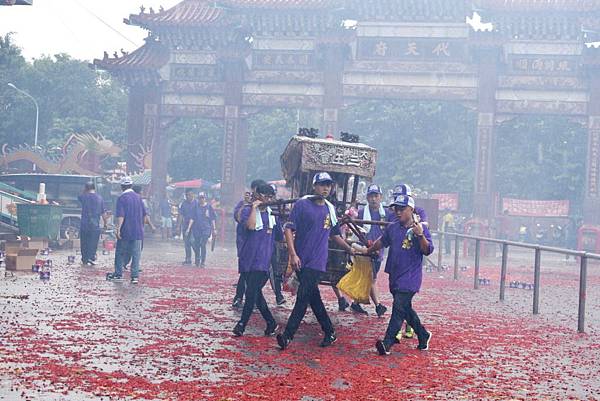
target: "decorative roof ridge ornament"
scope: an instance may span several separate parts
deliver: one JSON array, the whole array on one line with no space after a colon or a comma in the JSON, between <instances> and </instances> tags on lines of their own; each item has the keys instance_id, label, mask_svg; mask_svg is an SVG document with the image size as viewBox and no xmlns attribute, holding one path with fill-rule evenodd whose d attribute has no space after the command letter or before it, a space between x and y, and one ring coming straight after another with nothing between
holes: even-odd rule
<instances>
[{"instance_id":1,"label":"decorative roof ridge ornament","mask_svg":"<svg viewBox=\"0 0 600 401\"><path fill-rule=\"evenodd\" d=\"M557 11L587 12L594 11L600 11L600 0L476 0L475 6L484 10L490 10L506 13L511 13L516 11L521 12Z\"/></svg>"}]
</instances>

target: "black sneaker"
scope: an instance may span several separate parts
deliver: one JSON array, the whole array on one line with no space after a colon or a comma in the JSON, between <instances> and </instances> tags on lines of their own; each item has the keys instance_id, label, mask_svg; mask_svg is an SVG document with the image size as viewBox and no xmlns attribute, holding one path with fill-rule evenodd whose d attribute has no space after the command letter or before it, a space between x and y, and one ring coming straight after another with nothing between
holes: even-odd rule
<instances>
[{"instance_id":1,"label":"black sneaker","mask_svg":"<svg viewBox=\"0 0 600 401\"><path fill-rule=\"evenodd\" d=\"M375 309L378 317L382 317L387 311L387 307L380 303L380 304L377 305Z\"/></svg>"},{"instance_id":2,"label":"black sneaker","mask_svg":"<svg viewBox=\"0 0 600 401\"><path fill-rule=\"evenodd\" d=\"M182 262L182 265L187 266L187 265L191 265L191 261L185 260L187 261Z\"/></svg>"},{"instance_id":3,"label":"black sneaker","mask_svg":"<svg viewBox=\"0 0 600 401\"><path fill-rule=\"evenodd\" d=\"M337 337L335 333L330 333L332 334L326 334L324 338L320 344L320 347L327 347L331 345L337 341Z\"/></svg>"},{"instance_id":4,"label":"black sneaker","mask_svg":"<svg viewBox=\"0 0 600 401\"><path fill-rule=\"evenodd\" d=\"M339 311L345 311L349 306L349 302L348 304L347 300L343 297L339 299L338 300Z\"/></svg>"},{"instance_id":5,"label":"black sneaker","mask_svg":"<svg viewBox=\"0 0 600 401\"><path fill-rule=\"evenodd\" d=\"M286 301L283 297L276 299L276 303L278 306L282 305L286 303Z\"/></svg>"},{"instance_id":6,"label":"black sneaker","mask_svg":"<svg viewBox=\"0 0 600 401\"><path fill-rule=\"evenodd\" d=\"M123 277L121 275L117 275L114 273L109 273L108 275L107 273L106 279L109 281L120 282L124 281Z\"/></svg>"},{"instance_id":7,"label":"black sneaker","mask_svg":"<svg viewBox=\"0 0 600 401\"><path fill-rule=\"evenodd\" d=\"M267 336L274 336L279 328L279 325L274 321L271 323L267 324L267 326L264 332L264 335Z\"/></svg>"},{"instance_id":8,"label":"black sneaker","mask_svg":"<svg viewBox=\"0 0 600 401\"><path fill-rule=\"evenodd\" d=\"M418 341L419 339L419 345L418 343L417 349L422 350L428 350L429 348L429 343L431 339L432 335L430 331L425 331L425 337L424 335L422 339L419 335Z\"/></svg>"},{"instance_id":9,"label":"black sneaker","mask_svg":"<svg viewBox=\"0 0 600 401\"><path fill-rule=\"evenodd\" d=\"M353 302L350 307L352 311L358 313L366 315L368 315L368 313L367 311L363 309L361 305L354 302Z\"/></svg>"},{"instance_id":10,"label":"black sneaker","mask_svg":"<svg viewBox=\"0 0 600 401\"><path fill-rule=\"evenodd\" d=\"M234 336L236 337L240 337L243 335L244 331L244 330L243 326L239 323L234 327L233 332Z\"/></svg>"},{"instance_id":11,"label":"black sneaker","mask_svg":"<svg viewBox=\"0 0 600 401\"><path fill-rule=\"evenodd\" d=\"M282 333L278 334L277 333L276 339L279 346L281 350L285 350L289 345L291 341L291 339L284 334L280 334Z\"/></svg>"},{"instance_id":12,"label":"black sneaker","mask_svg":"<svg viewBox=\"0 0 600 401\"><path fill-rule=\"evenodd\" d=\"M135 278L131 278L131 284L138 284L138 282L139 282L137 277L133 277Z\"/></svg>"},{"instance_id":13,"label":"black sneaker","mask_svg":"<svg viewBox=\"0 0 600 401\"><path fill-rule=\"evenodd\" d=\"M379 355L383 356L386 355L390 355L390 347L387 345L386 345L384 341L380 340L379 339L376 343L376 348L379 354Z\"/></svg>"},{"instance_id":14,"label":"black sneaker","mask_svg":"<svg viewBox=\"0 0 600 401\"><path fill-rule=\"evenodd\" d=\"M234 298L232 305L232 307L237 308L239 308L243 306L243 300L239 298Z\"/></svg>"}]
</instances>

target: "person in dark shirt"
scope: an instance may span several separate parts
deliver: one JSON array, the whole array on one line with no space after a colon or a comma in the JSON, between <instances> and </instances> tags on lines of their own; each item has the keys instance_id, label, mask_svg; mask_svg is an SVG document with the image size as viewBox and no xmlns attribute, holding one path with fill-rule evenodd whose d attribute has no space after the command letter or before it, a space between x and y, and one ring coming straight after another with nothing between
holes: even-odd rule
<instances>
[{"instance_id":1,"label":"person in dark shirt","mask_svg":"<svg viewBox=\"0 0 600 401\"><path fill-rule=\"evenodd\" d=\"M161 220L161 239L166 240L171 239L172 235L171 231L173 227L172 217L171 204L166 194L163 195L159 203L160 212Z\"/></svg>"},{"instance_id":2,"label":"person in dark shirt","mask_svg":"<svg viewBox=\"0 0 600 401\"><path fill-rule=\"evenodd\" d=\"M96 265L96 258L97 248L101 232L100 221L102 219L104 228L107 223L107 215L102 197L95 192L95 185L92 181L85 184L84 191L78 198L82 206L80 229L80 244L81 248L82 264L87 266Z\"/></svg>"},{"instance_id":3,"label":"person in dark shirt","mask_svg":"<svg viewBox=\"0 0 600 401\"><path fill-rule=\"evenodd\" d=\"M179 205L179 225L183 236L185 251L185 259L182 265L191 265L192 239L191 231L187 230L190 221L195 213L196 203L194 191L191 189L187 189L185 195L185 200Z\"/></svg>"},{"instance_id":4,"label":"person in dark shirt","mask_svg":"<svg viewBox=\"0 0 600 401\"><path fill-rule=\"evenodd\" d=\"M238 202L233 211L233 216L236 223L236 246L238 259L243 240L242 233L243 228L240 224L241 212L244 206L250 204L257 188L261 185L266 185L265 181L261 179L256 179L251 182L251 192L246 192L243 199ZM243 304L243 298L246 286L245 278L247 276L240 271L237 271L240 273L238 281L236 285L236 292L231 305L235 308L240 308Z\"/></svg>"},{"instance_id":5,"label":"person in dark shirt","mask_svg":"<svg viewBox=\"0 0 600 401\"><path fill-rule=\"evenodd\" d=\"M192 216L188 224L186 232L186 236L193 235L193 247L195 258L195 266L204 268L206 260L206 243L211 235L216 235L216 215L211 205L207 202L205 193L201 192L197 202Z\"/></svg>"},{"instance_id":6,"label":"person in dark shirt","mask_svg":"<svg viewBox=\"0 0 600 401\"><path fill-rule=\"evenodd\" d=\"M380 355L389 355L391 348L396 341L398 333L404 320L415 330L419 341L417 348L421 350L428 350L432 332L426 330L421 323L419 317L412 307L412 299L420 290L422 282L422 267L423 257L431 254L434 249L430 234L427 226L416 221L414 217L415 202L411 196L401 195L395 198L391 206L396 214L397 221L387 226L381 238L376 241L367 251L372 254L376 254L384 247L391 248L386 262L385 272L389 274L389 287L394 299L392 313L384 339L376 341L376 348Z\"/></svg>"},{"instance_id":7,"label":"person in dark shirt","mask_svg":"<svg viewBox=\"0 0 600 401\"><path fill-rule=\"evenodd\" d=\"M265 183L257 188L255 198L251 205L245 205L241 210L239 223L242 227L242 242L239 255L239 268L246 276L246 283L245 300L241 317L232 331L236 337L242 336L254 309L255 305L267 324L264 334L268 336L274 335L278 326L269 309L261 290L269 279L269 268L273 246L273 230L276 224L276 218L271 213L271 208L261 205L274 197L274 189Z\"/></svg>"},{"instance_id":8,"label":"person in dark shirt","mask_svg":"<svg viewBox=\"0 0 600 401\"><path fill-rule=\"evenodd\" d=\"M144 233L143 228L147 213L140 195L133 191L132 187L133 183L130 177L124 177L121 181L121 186L123 193L119 196L116 206L116 215L117 219L115 232L117 237L117 245L115 255L115 271L107 276L107 279L111 281L123 281L123 269L128 260L131 259L131 284L138 284L139 270L142 244Z\"/></svg>"},{"instance_id":9,"label":"person in dark shirt","mask_svg":"<svg viewBox=\"0 0 600 401\"><path fill-rule=\"evenodd\" d=\"M332 323L324 306L318 286L321 276L326 270L330 237L343 249L354 255L354 250L342 239L339 224L334 206L326 200L332 188L333 180L327 172L322 172L315 175L313 179L313 188L316 198L303 198L296 202L284 227L284 232L289 254L289 263L300 281L295 304L286 326L284 332L277 335L277 343L282 350L288 347L305 315L309 304L324 333L324 338L319 345L326 348L338 340Z\"/></svg>"}]
</instances>

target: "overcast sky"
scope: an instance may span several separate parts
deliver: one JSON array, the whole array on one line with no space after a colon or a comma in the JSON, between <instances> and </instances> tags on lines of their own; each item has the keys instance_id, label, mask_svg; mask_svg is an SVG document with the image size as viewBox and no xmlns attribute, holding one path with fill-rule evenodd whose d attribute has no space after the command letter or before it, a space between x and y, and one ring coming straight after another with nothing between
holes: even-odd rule
<instances>
[{"instance_id":1,"label":"overcast sky","mask_svg":"<svg viewBox=\"0 0 600 401\"><path fill-rule=\"evenodd\" d=\"M43 54L52 55L64 52L80 59L89 60L102 57L103 51L107 50L111 55L115 50L124 49L129 52L142 45L147 32L139 27L127 26L122 22L123 18L139 13L139 8L143 3L146 8L152 6L156 11L161 4L168 9L181 0L34 0L34 6L0 6L0 35L10 32L15 32L13 39L27 58L37 57Z\"/></svg>"}]
</instances>

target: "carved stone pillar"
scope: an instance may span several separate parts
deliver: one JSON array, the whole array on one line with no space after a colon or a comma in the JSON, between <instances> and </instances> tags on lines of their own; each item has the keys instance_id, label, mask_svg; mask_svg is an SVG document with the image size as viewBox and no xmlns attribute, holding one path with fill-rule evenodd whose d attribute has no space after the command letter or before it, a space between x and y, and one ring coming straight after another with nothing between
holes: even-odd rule
<instances>
[{"instance_id":1,"label":"carved stone pillar","mask_svg":"<svg viewBox=\"0 0 600 401\"><path fill-rule=\"evenodd\" d=\"M222 169L222 183L221 187L222 201L226 206L232 206L242 197L245 186L247 166L247 148L248 144L247 123L246 119L240 118L238 106L226 106L225 111L224 132Z\"/></svg>"},{"instance_id":2,"label":"carved stone pillar","mask_svg":"<svg viewBox=\"0 0 600 401\"><path fill-rule=\"evenodd\" d=\"M147 86L137 85L131 87L129 91L128 104L128 114L126 127L127 131L127 155L126 157L128 174L132 174L143 170L143 166L139 165L139 158L144 152L152 149L153 138L158 115L158 104L160 104L160 91L158 87L154 86Z\"/></svg>"},{"instance_id":3,"label":"carved stone pillar","mask_svg":"<svg viewBox=\"0 0 600 401\"><path fill-rule=\"evenodd\" d=\"M585 224L600 225L600 193L599 189L600 169L600 114L593 116L589 116L588 123L588 150L586 167L586 181L583 208L583 216Z\"/></svg>"},{"instance_id":4,"label":"carved stone pillar","mask_svg":"<svg viewBox=\"0 0 600 401\"><path fill-rule=\"evenodd\" d=\"M334 37L321 39L327 41L319 45L319 52L323 70L323 85L324 89L323 100L323 115L322 130L323 136L329 136L336 137L339 132L339 111L343 106L343 75L347 46L340 38Z\"/></svg>"},{"instance_id":5,"label":"carved stone pillar","mask_svg":"<svg viewBox=\"0 0 600 401\"><path fill-rule=\"evenodd\" d=\"M587 131L588 129L586 168L586 177L583 200L583 224L600 226L600 114L600 49L592 48L583 49L583 65L589 84L589 98L587 112L588 112Z\"/></svg>"},{"instance_id":6,"label":"carved stone pillar","mask_svg":"<svg viewBox=\"0 0 600 401\"><path fill-rule=\"evenodd\" d=\"M224 96L225 104L224 133L221 188L222 202L228 208L234 205L242 197L245 187L247 168L246 154L247 150L247 120L241 117L240 110L242 103L242 90L245 65L243 59L228 54L221 60L225 85L225 92Z\"/></svg>"},{"instance_id":7,"label":"carved stone pillar","mask_svg":"<svg viewBox=\"0 0 600 401\"><path fill-rule=\"evenodd\" d=\"M493 215L493 197L492 193L493 171L494 122L494 113L484 113L480 112L478 116L476 152L475 184L473 201L474 211L474 216L481 218L491 218Z\"/></svg>"},{"instance_id":8,"label":"carved stone pillar","mask_svg":"<svg viewBox=\"0 0 600 401\"><path fill-rule=\"evenodd\" d=\"M494 172L495 161L494 157L495 137L495 118L496 102L495 97L497 85L497 67L499 60L499 48L494 46L490 47L482 46L475 50L473 55L479 67L478 88L478 121L476 134L477 138L475 177L473 203L473 210L474 216L483 219L491 219L494 215Z\"/></svg>"},{"instance_id":9,"label":"carved stone pillar","mask_svg":"<svg viewBox=\"0 0 600 401\"><path fill-rule=\"evenodd\" d=\"M155 200L160 199L161 195L164 194L167 181L167 170L168 148L166 138L160 123L160 106L157 104L146 104L144 116L144 141L151 144L152 153L151 174L151 193Z\"/></svg>"}]
</instances>

